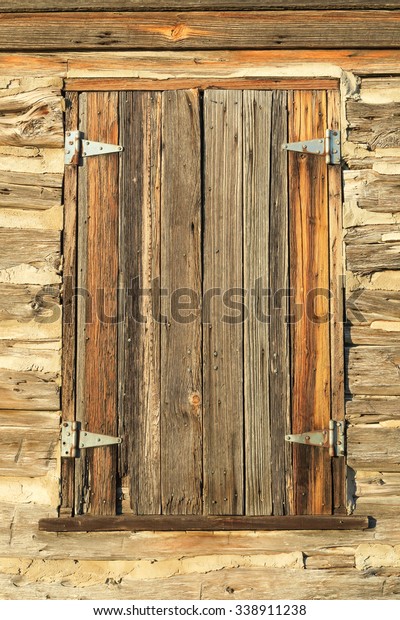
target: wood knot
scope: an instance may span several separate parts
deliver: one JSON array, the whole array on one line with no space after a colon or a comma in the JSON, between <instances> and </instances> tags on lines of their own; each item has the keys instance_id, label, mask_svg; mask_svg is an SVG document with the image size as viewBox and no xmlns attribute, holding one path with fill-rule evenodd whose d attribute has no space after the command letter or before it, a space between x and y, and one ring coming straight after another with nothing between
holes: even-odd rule
<instances>
[{"instance_id":1,"label":"wood knot","mask_svg":"<svg viewBox=\"0 0 400 620\"><path fill-rule=\"evenodd\" d=\"M180 24L178 25L177 25L173 28L171 30L170 36L172 40L177 41L179 41L186 38L186 27L184 24Z\"/></svg>"},{"instance_id":2,"label":"wood knot","mask_svg":"<svg viewBox=\"0 0 400 620\"><path fill-rule=\"evenodd\" d=\"M190 405L195 408L198 408L200 404L201 400L199 394L195 393L191 395L189 399Z\"/></svg>"}]
</instances>

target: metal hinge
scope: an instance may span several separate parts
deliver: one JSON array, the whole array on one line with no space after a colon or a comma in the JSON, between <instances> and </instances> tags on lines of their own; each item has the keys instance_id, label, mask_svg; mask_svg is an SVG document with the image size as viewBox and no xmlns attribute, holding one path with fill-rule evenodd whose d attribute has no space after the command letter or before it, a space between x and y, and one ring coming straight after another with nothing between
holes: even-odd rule
<instances>
[{"instance_id":1,"label":"metal hinge","mask_svg":"<svg viewBox=\"0 0 400 620\"><path fill-rule=\"evenodd\" d=\"M94 448L123 443L122 442L122 438L93 433L81 429L81 423L76 421L72 422L65 422L62 424L61 441L61 456L69 458L79 458L81 448Z\"/></svg>"},{"instance_id":2,"label":"metal hinge","mask_svg":"<svg viewBox=\"0 0 400 620\"><path fill-rule=\"evenodd\" d=\"M344 421L338 421L330 420L328 430L306 432L299 434L286 435L285 440L292 443L297 443L328 448L330 456L345 456L345 425Z\"/></svg>"},{"instance_id":3,"label":"metal hinge","mask_svg":"<svg viewBox=\"0 0 400 620\"><path fill-rule=\"evenodd\" d=\"M80 131L67 131L65 138L65 164L70 165L81 165L83 156L84 157L103 155L123 151L123 147L122 146L98 142L84 139L84 134Z\"/></svg>"},{"instance_id":4,"label":"metal hinge","mask_svg":"<svg viewBox=\"0 0 400 620\"><path fill-rule=\"evenodd\" d=\"M283 150L319 155L325 155L327 165L328 164L341 164L341 145L340 132L337 130L333 130L327 129L326 132L325 138L322 138L305 141L282 144Z\"/></svg>"}]
</instances>

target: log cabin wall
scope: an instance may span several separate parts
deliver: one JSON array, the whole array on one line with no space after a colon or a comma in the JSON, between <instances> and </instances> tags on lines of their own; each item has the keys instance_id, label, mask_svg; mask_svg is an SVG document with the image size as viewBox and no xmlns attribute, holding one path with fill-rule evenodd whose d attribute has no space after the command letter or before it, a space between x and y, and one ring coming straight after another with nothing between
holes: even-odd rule
<instances>
[{"instance_id":1,"label":"log cabin wall","mask_svg":"<svg viewBox=\"0 0 400 620\"><path fill-rule=\"evenodd\" d=\"M217 53L207 52L177 52L159 56L130 52L40 54L1 53L0 58L0 435L0 598L75 598L120 599L185 598L221 599L230 598L398 598L400 591L400 407L400 209L398 198L400 183L400 85L398 52L350 52L282 52ZM246 76L340 77L341 81L344 178L343 238L346 250L346 415L348 421L349 511L377 519L376 527L367 531L190 533L54 533L38 531L38 519L58 515L60 458L58 444L61 372L61 312L63 208L62 204L64 83L76 78L129 78L164 79L181 76L189 70L198 77L213 75L235 78ZM352 1L336 2L336 8L350 7ZM398 8L398 2L386 2L387 8ZM257 9L274 3L253 3Z\"/></svg>"}]
</instances>

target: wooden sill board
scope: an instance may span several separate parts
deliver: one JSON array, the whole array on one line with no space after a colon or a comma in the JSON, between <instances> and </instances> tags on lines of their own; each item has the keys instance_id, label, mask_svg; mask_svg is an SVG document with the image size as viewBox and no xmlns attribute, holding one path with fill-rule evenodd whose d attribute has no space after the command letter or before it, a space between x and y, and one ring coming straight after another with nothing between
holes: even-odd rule
<instances>
[{"instance_id":1,"label":"wooden sill board","mask_svg":"<svg viewBox=\"0 0 400 620\"><path fill-rule=\"evenodd\" d=\"M312 515L302 516L201 516L194 515L182 516L155 515L145 516L121 515L119 516L80 516L64 518L47 518L39 520L39 530L57 532L130 531L204 531L255 530L361 530L369 528L370 522L368 517L354 516L316 516Z\"/></svg>"}]
</instances>

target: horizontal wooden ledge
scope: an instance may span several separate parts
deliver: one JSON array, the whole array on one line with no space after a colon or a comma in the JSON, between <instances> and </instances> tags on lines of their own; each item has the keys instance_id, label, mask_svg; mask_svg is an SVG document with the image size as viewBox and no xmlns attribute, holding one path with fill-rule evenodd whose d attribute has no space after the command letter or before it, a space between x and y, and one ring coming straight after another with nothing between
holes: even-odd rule
<instances>
[{"instance_id":1,"label":"horizontal wooden ledge","mask_svg":"<svg viewBox=\"0 0 400 620\"><path fill-rule=\"evenodd\" d=\"M400 11L375 10L365 11L337 10L329 11L308 10L302 11L276 11L263 11L124 12L98 12L0 13L0 50L6 51L97 50L172 50L176 49L199 50L268 49L371 49L400 48Z\"/></svg>"},{"instance_id":2,"label":"horizontal wooden ledge","mask_svg":"<svg viewBox=\"0 0 400 620\"><path fill-rule=\"evenodd\" d=\"M160 91L186 89L243 89L266 90L334 90L339 88L339 79L270 79L238 78L234 79L224 78L219 79L207 78L190 78L178 79L174 78L164 79L109 78L73 78L65 80L65 91L122 91L129 90L152 91Z\"/></svg>"},{"instance_id":3,"label":"horizontal wooden ledge","mask_svg":"<svg viewBox=\"0 0 400 620\"><path fill-rule=\"evenodd\" d=\"M47 518L39 520L39 530L44 531L62 532L125 531L189 531L280 530L363 530L370 528L370 521L368 517L356 516L315 516L311 515L299 516L203 516L189 515L179 516L157 515L145 516L122 515L118 516L80 516L64 518Z\"/></svg>"}]
</instances>

